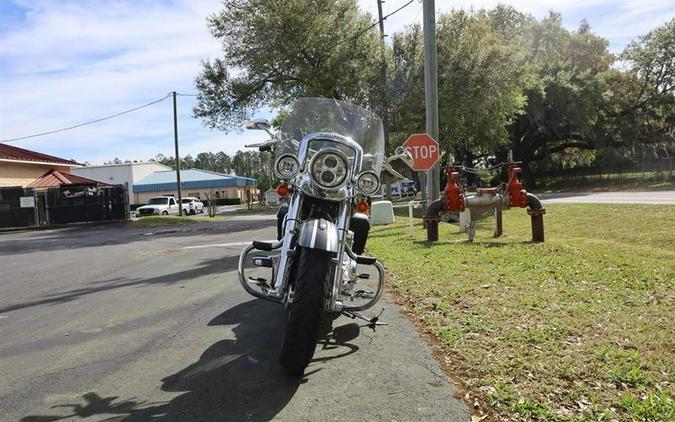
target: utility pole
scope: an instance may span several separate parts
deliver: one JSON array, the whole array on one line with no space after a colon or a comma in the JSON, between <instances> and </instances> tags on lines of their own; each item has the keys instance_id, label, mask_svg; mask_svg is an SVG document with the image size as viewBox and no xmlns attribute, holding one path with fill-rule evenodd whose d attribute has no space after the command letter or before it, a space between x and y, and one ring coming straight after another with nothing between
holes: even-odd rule
<instances>
[{"instance_id":1,"label":"utility pole","mask_svg":"<svg viewBox=\"0 0 675 422\"><path fill-rule=\"evenodd\" d=\"M384 125L385 147L388 147L389 137L388 102L387 83L387 72L386 51L384 27L384 22L382 4L386 1L382 0L377 0L378 12L378 17L380 36L381 59L382 61L381 65L382 97L382 118ZM387 200L391 198L391 176L387 174L385 177L386 195Z\"/></svg>"},{"instance_id":2,"label":"utility pole","mask_svg":"<svg viewBox=\"0 0 675 422\"><path fill-rule=\"evenodd\" d=\"M438 117L437 67L437 57L435 27L435 0L423 0L423 19L424 53L425 89L426 123L426 132L437 141L439 128ZM432 169L427 172L426 179L426 198L431 201L435 201L439 197L440 183L440 165L438 162Z\"/></svg>"},{"instance_id":3,"label":"utility pole","mask_svg":"<svg viewBox=\"0 0 675 422\"><path fill-rule=\"evenodd\" d=\"M176 169L177 191L178 195L178 199L179 215L181 216L183 215L182 202L182 194L180 174L180 160L178 144L177 119L176 91L172 91L173 103L173 115L174 137L175 149Z\"/></svg>"},{"instance_id":4,"label":"utility pole","mask_svg":"<svg viewBox=\"0 0 675 422\"><path fill-rule=\"evenodd\" d=\"M379 25L380 33L382 42L384 43L384 23L383 16L382 5L384 2L384 0L377 0L378 9Z\"/></svg>"}]
</instances>

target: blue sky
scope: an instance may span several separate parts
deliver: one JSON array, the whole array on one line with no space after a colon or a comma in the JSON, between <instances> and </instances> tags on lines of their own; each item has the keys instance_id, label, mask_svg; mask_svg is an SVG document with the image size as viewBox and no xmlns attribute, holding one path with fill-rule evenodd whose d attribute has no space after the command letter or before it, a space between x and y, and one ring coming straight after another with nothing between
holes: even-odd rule
<instances>
[{"instance_id":1,"label":"blue sky","mask_svg":"<svg viewBox=\"0 0 675 422\"><path fill-rule=\"evenodd\" d=\"M219 0L0 0L0 139L12 138L68 126L137 106L162 97L171 91L194 93L193 79L198 72L200 59L219 56L219 44L206 32L205 17L221 8ZM98 163L117 157L124 159L150 159L158 153L173 155L172 114L171 101L165 101L134 113L97 124L58 134L12 143L16 145L67 158ZM490 8L499 3L508 3L541 19L550 10L561 12L565 27L575 28L584 17L588 20L594 32L608 39L611 51L618 52L632 39L675 17L675 3L671 0L551 0L478 1L462 0L436 0L437 10L444 11L453 8ZM194 97L178 97L181 155L223 150L232 154L246 143L263 140L265 136L259 132L224 133L203 128L201 122L191 118ZM421 3L416 2L386 21L385 28L390 33L422 20ZM404 4L408 0L388 0L384 5L385 14ZM358 0L361 7L376 15L376 0ZM270 112L261 109L261 116Z\"/></svg>"}]
</instances>

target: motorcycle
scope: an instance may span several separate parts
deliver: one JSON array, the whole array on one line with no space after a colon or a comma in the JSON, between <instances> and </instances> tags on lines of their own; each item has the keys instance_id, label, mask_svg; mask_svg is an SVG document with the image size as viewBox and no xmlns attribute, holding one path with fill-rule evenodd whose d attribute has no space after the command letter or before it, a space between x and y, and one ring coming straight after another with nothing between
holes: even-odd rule
<instances>
[{"instance_id":1,"label":"motorcycle","mask_svg":"<svg viewBox=\"0 0 675 422\"><path fill-rule=\"evenodd\" d=\"M272 138L268 141L250 146L274 153L274 173L281 182L276 191L286 202L277 212L277 241L254 241L241 252L238 269L239 279L244 289L253 296L282 304L286 311L285 332L279 360L282 367L292 375L302 375L313 357L319 337L322 318L328 314L342 314L378 325L378 317L366 317L360 313L374 306L381 297L384 283L384 268L376 258L363 255L370 228L368 213L371 197L379 192L382 168L396 177L403 178L391 165L397 159L412 167L412 157L403 147L397 148L394 156L384 159L385 144L382 122L374 113L350 103L324 98L300 98L284 111L282 124L276 134L268 120L260 119L248 123L246 128L266 131ZM250 277L248 265L268 270L268 277ZM373 290L357 288L361 284L374 282ZM363 266L369 267L370 272L360 272Z\"/></svg>"}]
</instances>

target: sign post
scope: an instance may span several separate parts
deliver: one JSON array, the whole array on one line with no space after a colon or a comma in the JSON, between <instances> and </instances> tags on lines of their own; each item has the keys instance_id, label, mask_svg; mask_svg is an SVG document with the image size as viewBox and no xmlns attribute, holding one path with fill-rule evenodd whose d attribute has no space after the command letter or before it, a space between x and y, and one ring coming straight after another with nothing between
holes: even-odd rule
<instances>
[{"instance_id":1,"label":"sign post","mask_svg":"<svg viewBox=\"0 0 675 422\"><path fill-rule=\"evenodd\" d=\"M424 46L424 72L425 94L426 126L426 131L433 138L437 140L439 135L437 65L437 55L435 25L435 0L423 0L423 24ZM432 166L426 174L426 185L427 199L432 202L438 199L440 188L440 170L439 166Z\"/></svg>"}]
</instances>

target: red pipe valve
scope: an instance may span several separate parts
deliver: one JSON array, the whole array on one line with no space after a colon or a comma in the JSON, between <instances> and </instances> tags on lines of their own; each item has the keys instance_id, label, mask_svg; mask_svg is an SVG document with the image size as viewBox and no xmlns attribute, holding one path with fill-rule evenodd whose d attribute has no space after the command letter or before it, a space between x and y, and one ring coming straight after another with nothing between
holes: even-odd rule
<instances>
[{"instance_id":1,"label":"red pipe valve","mask_svg":"<svg viewBox=\"0 0 675 422\"><path fill-rule=\"evenodd\" d=\"M520 207L522 208L527 207L528 203L527 192L522 188L522 184L519 179L518 175L522 169L514 164L510 164L507 168L508 174L508 179L507 188L509 203L510 207Z\"/></svg>"},{"instance_id":2,"label":"red pipe valve","mask_svg":"<svg viewBox=\"0 0 675 422\"><path fill-rule=\"evenodd\" d=\"M445 196L445 207L446 211L464 211L465 208L464 199L461 193L459 182L459 173L448 169L446 172L447 180L444 192Z\"/></svg>"}]
</instances>

